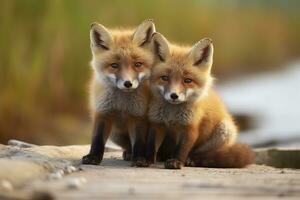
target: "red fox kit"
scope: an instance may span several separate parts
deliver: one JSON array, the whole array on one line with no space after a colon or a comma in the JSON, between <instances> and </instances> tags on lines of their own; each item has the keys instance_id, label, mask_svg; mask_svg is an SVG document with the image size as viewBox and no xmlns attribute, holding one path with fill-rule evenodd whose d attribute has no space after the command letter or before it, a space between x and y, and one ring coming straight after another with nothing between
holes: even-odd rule
<instances>
[{"instance_id":1,"label":"red fox kit","mask_svg":"<svg viewBox=\"0 0 300 200\"><path fill-rule=\"evenodd\" d=\"M134 165L142 165L145 161L144 157L147 127L147 110L149 95L149 80L152 64L153 66L153 53L151 50L151 44L152 35L155 31L154 23L150 20L145 20L135 31L127 30L108 30L102 25L95 23L92 24L90 33L91 47L93 58L91 63L93 70L93 76L90 86L90 108L93 121L93 134L91 148L89 154L82 158L82 164L99 164L103 158L104 148L106 141L110 137L112 141L121 146L124 150L124 155L127 159L131 159Z\"/></svg>"},{"instance_id":2,"label":"red fox kit","mask_svg":"<svg viewBox=\"0 0 300 200\"><path fill-rule=\"evenodd\" d=\"M165 163L165 167L171 169L179 169L185 164L192 166L217 167L243 167L249 164L253 161L254 155L250 148L246 145L240 144L235 144L237 133L237 129L232 118L228 112L217 94L212 87L213 79L211 75L211 71L213 59L213 45L211 39L202 39L191 48L172 45L159 33L154 33L152 40L158 60L154 65L150 80L150 84L153 96L149 106L148 116L151 123L149 131L146 154L147 158L150 162L154 162L159 148L165 139L173 141L173 145L162 147L169 152Z\"/></svg>"}]
</instances>

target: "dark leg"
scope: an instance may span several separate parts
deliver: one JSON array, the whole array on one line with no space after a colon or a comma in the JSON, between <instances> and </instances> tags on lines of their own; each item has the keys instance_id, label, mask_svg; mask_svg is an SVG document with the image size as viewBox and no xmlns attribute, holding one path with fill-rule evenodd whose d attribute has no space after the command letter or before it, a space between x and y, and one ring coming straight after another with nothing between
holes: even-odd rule
<instances>
[{"instance_id":1,"label":"dark leg","mask_svg":"<svg viewBox=\"0 0 300 200\"><path fill-rule=\"evenodd\" d=\"M142 167L146 167L149 166L149 165L145 158L146 143L148 127L148 123L146 119L142 118L132 118L128 120L128 129L130 140L130 141L132 148L132 166Z\"/></svg>"},{"instance_id":2,"label":"dark leg","mask_svg":"<svg viewBox=\"0 0 300 200\"><path fill-rule=\"evenodd\" d=\"M157 161L165 162L168 159L173 158L173 157L175 154L176 147L177 145L177 141L176 136L173 135L172 132L169 132L165 133L165 136L162 143L159 148L157 154Z\"/></svg>"},{"instance_id":3,"label":"dark leg","mask_svg":"<svg viewBox=\"0 0 300 200\"><path fill-rule=\"evenodd\" d=\"M146 156L145 154L147 161L151 164L156 162L156 144L155 146L156 140L156 132L154 128L152 127L150 127L148 133L148 137L146 147Z\"/></svg>"},{"instance_id":4,"label":"dark leg","mask_svg":"<svg viewBox=\"0 0 300 200\"><path fill-rule=\"evenodd\" d=\"M152 125L149 129L148 133L148 137L146 147L146 157L147 161L151 164L156 162L157 153L165 137L165 132L161 129L156 126L154 126Z\"/></svg>"},{"instance_id":5,"label":"dark leg","mask_svg":"<svg viewBox=\"0 0 300 200\"><path fill-rule=\"evenodd\" d=\"M85 164L98 165L102 161L105 148L105 144L108 137L109 130L109 124L104 122L105 121L100 121L96 120L94 124L92 141L91 148L89 154L83 157L82 159L82 163Z\"/></svg>"},{"instance_id":6,"label":"dark leg","mask_svg":"<svg viewBox=\"0 0 300 200\"><path fill-rule=\"evenodd\" d=\"M125 161L131 161L131 157L132 151L130 140L128 132L120 133L113 132L112 134L111 132L110 138L112 141L123 149L123 154L122 156Z\"/></svg>"},{"instance_id":7,"label":"dark leg","mask_svg":"<svg viewBox=\"0 0 300 200\"><path fill-rule=\"evenodd\" d=\"M135 140L133 140L132 156L133 166L143 167L147 167L149 165L146 160L145 157L145 152L146 138L147 126L141 124L136 126Z\"/></svg>"},{"instance_id":8,"label":"dark leg","mask_svg":"<svg viewBox=\"0 0 300 200\"><path fill-rule=\"evenodd\" d=\"M124 151L123 152L122 156L124 161L131 161L132 159L132 157L131 152L130 152L126 150Z\"/></svg>"},{"instance_id":9,"label":"dark leg","mask_svg":"<svg viewBox=\"0 0 300 200\"><path fill-rule=\"evenodd\" d=\"M195 142L196 138L195 138L193 133L189 132L187 132L181 135L182 138L178 146L176 148L173 158L169 159L165 162L165 168L170 169L181 169L185 162L186 162L188 155L190 152Z\"/></svg>"}]
</instances>

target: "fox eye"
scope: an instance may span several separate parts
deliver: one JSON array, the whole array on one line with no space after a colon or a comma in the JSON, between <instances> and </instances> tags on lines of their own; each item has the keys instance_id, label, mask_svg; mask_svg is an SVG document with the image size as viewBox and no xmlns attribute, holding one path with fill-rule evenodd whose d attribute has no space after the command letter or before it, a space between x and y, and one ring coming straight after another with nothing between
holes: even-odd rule
<instances>
[{"instance_id":1,"label":"fox eye","mask_svg":"<svg viewBox=\"0 0 300 200\"><path fill-rule=\"evenodd\" d=\"M136 67L138 68L142 66L142 63L140 62L136 62L135 64L135 68Z\"/></svg>"},{"instance_id":2,"label":"fox eye","mask_svg":"<svg viewBox=\"0 0 300 200\"><path fill-rule=\"evenodd\" d=\"M183 82L188 84L193 82L193 80L189 78L185 78L184 80L185 81Z\"/></svg>"},{"instance_id":3,"label":"fox eye","mask_svg":"<svg viewBox=\"0 0 300 200\"><path fill-rule=\"evenodd\" d=\"M117 63L112 63L110 66L115 69L119 67L119 64Z\"/></svg>"},{"instance_id":4,"label":"fox eye","mask_svg":"<svg viewBox=\"0 0 300 200\"><path fill-rule=\"evenodd\" d=\"M160 77L162 78L161 79L164 81L168 81L169 79L169 77L165 75Z\"/></svg>"}]
</instances>

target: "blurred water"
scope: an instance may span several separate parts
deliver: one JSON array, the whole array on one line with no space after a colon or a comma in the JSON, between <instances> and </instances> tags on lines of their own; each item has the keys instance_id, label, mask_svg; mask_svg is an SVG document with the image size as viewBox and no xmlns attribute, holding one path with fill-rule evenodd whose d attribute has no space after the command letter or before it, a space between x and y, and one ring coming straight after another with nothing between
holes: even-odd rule
<instances>
[{"instance_id":1,"label":"blurred water","mask_svg":"<svg viewBox=\"0 0 300 200\"><path fill-rule=\"evenodd\" d=\"M283 71L279 71L266 74L255 75L245 78L237 79L227 83L218 86L218 90L232 112L237 113L245 113L255 117L256 127L241 134L240 141L255 145L275 142L274 146L293 146L300 147L300 109L299 105L300 99L300 60L298 62L291 64Z\"/></svg>"}]
</instances>

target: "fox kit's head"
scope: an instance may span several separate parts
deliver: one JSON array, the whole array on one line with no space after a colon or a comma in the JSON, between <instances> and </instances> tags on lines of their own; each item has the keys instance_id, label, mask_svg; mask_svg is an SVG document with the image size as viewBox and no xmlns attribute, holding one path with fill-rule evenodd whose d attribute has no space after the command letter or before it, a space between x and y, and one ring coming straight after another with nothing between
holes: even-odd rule
<instances>
[{"instance_id":1,"label":"fox kit's head","mask_svg":"<svg viewBox=\"0 0 300 200\"><path fill-rule=\"evenodd\" d=\"M190 102L198 100L205 95L212 82L211 70L213 59L213 48L212 41L206 38L199 41L192 48L184 47L180 47L169 44L167 40L159 33L154 33L152 41L154 45L155 52L157 59L156 63L154 65L151 80L151 87L154 93L155 94L163 97L168 102L172 104L178 104L186 102Z\"/></svg>"},{"instance_id":2,"label":"fox kit's head","mask_svg":"<svg viewBox=\"0 0 300 200\"><path fill-rule=\"evenodd\" d=\"M151 41L152 35L155 31L154 23L150 20L146 20L137 27L135 31L125 30L107 30L104 26L97 23L92 24L90 33L91 47L93 58L91 63L93 68L95 71L97 79L106 85L116 87L123 91L130 92L137 88L142 82L150 77L151 68L153 63L153 54L151 50L152 45Z\"/></svg>"}]
</instances>

